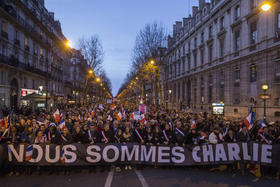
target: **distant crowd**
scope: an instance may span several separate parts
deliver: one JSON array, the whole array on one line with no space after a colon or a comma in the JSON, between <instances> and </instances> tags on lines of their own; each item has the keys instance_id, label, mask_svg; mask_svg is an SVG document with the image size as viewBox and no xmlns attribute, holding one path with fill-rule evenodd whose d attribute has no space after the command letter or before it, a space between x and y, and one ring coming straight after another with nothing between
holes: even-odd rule
<instances>
[{"instance_id":1,"label":"distant crowd","mask_svg":"<svg viewBox=\"0 0 280 187\"><path fill-rule=\"evenodd\" d=\"M226 142L248 142L252 141L269 144L280 144L280 124L278 121L274 122L252 121L248 119L236 121L228 120L220 116L215 116L205 113L196 114L185 111L163 109L153 106L148 106L140 113L137 105L127 107L116 104L91 104L90 106L84 107L62 105L55 110L50 112L42 111L33 112L27 108L16 111L11 111L3 109L0 116L0 144L17 144L21 143L38 144L61 144L80 143L85 144L106 143L123 143L136 142L141 144L156 145L166 145L173 144L183 146L187 145L214 144Z\"/></svg>"}]
</instances>

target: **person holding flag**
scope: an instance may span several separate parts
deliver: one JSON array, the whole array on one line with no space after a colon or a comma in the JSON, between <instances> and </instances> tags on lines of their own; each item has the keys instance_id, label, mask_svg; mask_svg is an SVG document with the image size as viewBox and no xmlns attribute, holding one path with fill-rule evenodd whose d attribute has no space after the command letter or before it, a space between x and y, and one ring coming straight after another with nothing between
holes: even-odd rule
<instances>
[{"instance_id":1,"label":"person holding flag","mask_svg":"<svg viewBox=\"0 0 280 187\"><path fill-rule=\"evenodd\" d=\"M55 124L53 123L52 122L46 130L47 142L47 143L56 144L60 142L60 135L57 129Z\"/></svg>"}]
</instances>

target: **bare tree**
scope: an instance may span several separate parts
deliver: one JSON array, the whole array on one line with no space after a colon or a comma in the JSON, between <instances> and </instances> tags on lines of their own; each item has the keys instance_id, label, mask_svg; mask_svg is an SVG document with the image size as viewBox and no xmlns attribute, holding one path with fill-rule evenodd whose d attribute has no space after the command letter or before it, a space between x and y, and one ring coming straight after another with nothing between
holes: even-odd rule
<instances>
[{"instance_id":1,"label":"bare tree","mask_svg":"<svg viewBox=\"0 0 280 187\"><path fill-rule=\"evenodd\" d=\"M101 70L104 54L103 48L99 38L97 35L95 35L88 38L81 38L79 42L79 47L81 51L82 54L91 68L93 69L95 73L97 73Z\"/></svg>"},{"instance_id":2,"label":"bare tree","mask_svg":"<svg viewBox=\"0 0 280 187\"><path fill-rule=\"evenodd\" d=\"M102 82L105 88L106 87L108 90L108 91L112 92L112 85L110 80L107 75L105 70L101 69L98 74L98 75L102 81Z\"/></svg>"},{"instance_id":3,"label":"bare tree","mask_svg":"<svg viewBox=\"0 0 280 187\"><path fill-rule=\"evenodd\" d=\"M164 47L166 45L166 41L167 37L166 31L162 24L156 23L158 22L154 22L151 24L146 24L139 32L136 37L135 45L133 50L132 53L132 62L133 60L132 66L138 68L141 64L147 60L156 56L157 49L160 47Z\"/></svg>"}]
</instances>

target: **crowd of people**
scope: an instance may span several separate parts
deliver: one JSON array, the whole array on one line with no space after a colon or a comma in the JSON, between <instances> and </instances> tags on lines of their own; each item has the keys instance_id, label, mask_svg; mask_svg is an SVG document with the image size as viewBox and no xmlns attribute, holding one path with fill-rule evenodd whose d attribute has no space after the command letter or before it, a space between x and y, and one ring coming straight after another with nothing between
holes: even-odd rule
<instances>
[{"instance_id":1,"label":"crowd of people","mask_svg":"<svg viewBox=\"0 0 280 187\"><path fill-rule=\"evenodd\" d=\"M126 143L133 142L150 145L170 145L172 144L181 146L194 145L198 145L207 143L214 144L226 142L248 142L252 141L269 144L280 144L280 124L278 121L265 123L261 121L254 121L254 123L249 129L247 123L243 120L228 120L221 116L215 116L205 113L196 114L185 111L163 109L153 106L147 106L148 110L139 114L138 106L130 105L129 107L111 104L105 105L92 104L89 106L74 106L62 105L57 110L49 112L41 111L33 112L24 110L16 111L1 110L0 123L0 144L17 144L21 143L36 144L61 144L80 143L85 144L106 143ZM131 167L126 166L125 169L130 169ZM120 166L116 168L120 171Z\"/></svg>"}]
</instances>

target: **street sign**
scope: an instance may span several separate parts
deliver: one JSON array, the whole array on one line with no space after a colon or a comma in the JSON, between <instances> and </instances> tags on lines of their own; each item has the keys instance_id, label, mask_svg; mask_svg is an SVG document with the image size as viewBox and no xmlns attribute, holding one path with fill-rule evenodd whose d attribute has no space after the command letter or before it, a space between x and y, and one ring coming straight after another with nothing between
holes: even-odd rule
<instances>
[{"instance_id":1,"label":"street sign","mask_svg":"<svg viewBox=\"0 0 280 187\"><path fill-rule=\"evenodd\" d=\"M269 94L259 94L259 99L267 100L271 99L271 95Z\"/></svg>"}]
</instances>

